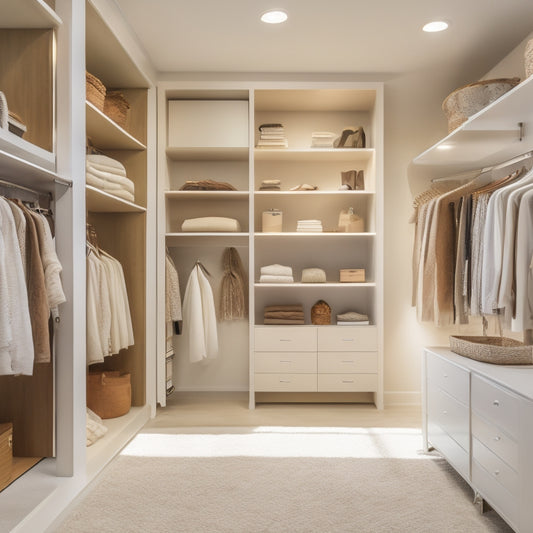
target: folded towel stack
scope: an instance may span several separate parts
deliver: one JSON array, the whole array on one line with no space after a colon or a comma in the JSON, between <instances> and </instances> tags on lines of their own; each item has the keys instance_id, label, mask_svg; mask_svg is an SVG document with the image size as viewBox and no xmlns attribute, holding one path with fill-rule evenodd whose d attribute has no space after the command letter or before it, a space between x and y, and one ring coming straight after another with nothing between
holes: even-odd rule
<instances>
[{"instance_id":1,"label":"folded towel stack","mask_svg":"<svg viewBox=\"0 0 533 533\"><path fill-rule=\"evenodd\" d=\"M295 305L280 305L266 306L264 309L264 324L273 325L304 325L304 315L303 306L299 304Z\"/></svg>"},{"instance_id":2,"label":"folded towel stack","mask_svg":"<svg viewBox=\"0 0 533 533\"><path fill-rule=\"evenodd\" d=\"M323 232L322 222L319 220L299 220L297 223L297 232Z\"/></svg>"},{"instance_id":3,"label":"folded towel stack","mask_svg":"<svg viewBox=\"0 0 533 533\"><path fill-rule=\"evenodd\" d=\"M275 190L279 191L281 188L281 181L278 179L268 179L262 181L259 190Z\"/></svg>"},{"instance_id":4,"label":"folded towel stack","mask_svg":"<svg viewBox=\"0 0 533 533\"><path fill-rule=\"evenodd\" d=\"M184 232L241 232L241 227L239 221L235 219L223 217L198 217L200 218L186 219L182 222L181 230Z\"/></svg>"},{"instance_id":5,"label":"folded towel stack","mask_svg":"<svg viewBox=\"0 0 533 533\"><path fill-rule=\"evenodd\" d=\"M360 325L370 325L369 318L366 314L362 314L355 312L351 311L346 313L340 314L336 316L337 320L337 325L347 326Z\"/></svg>"},{"instance_id":6,"label":"folded towel stack","mask_svg":"<svg viewBox=\"0 0 533 533\"><path fill-rule=\"evenodd\" d=\"M311 146L314 148L333 148L333 144L335 139L337 135L335 133L327 132L312 132L312 142Z\"/></svg>"},{"instance_id":7,"label":"folded towel stack","mask_svg":"<svg viewBox=\"0 0 533 533\"><path fill-rule=\"evenodd\" d=\"M225 182L220 182L213 180L207 179L202 180L187 180L183 186L179 189L184 191L189 190L225 190L236 191L235 187L229 183Z\"/></svg>"},{"instance_id":8,"label":"folded towel stack","mask_svg":"<svg viewBox=\"0 0 533 533\"><path fill-rule=\"evenodd\" d=\"M294 283L292 268L289 266L285 266L276 264L261 267L260 272L261 274L259 282L262 283Z\"/></svg>"},{"instance_id":9,"label":"folded towel stack","mask_svg":"<svg viewBox=\"0 0 533 533\"><path fill-rule=\"evenodd\" d=\"M107 156L98 154L88 154L86 158L86 183L107 193L132 202L134 201L134 185L133 181L127 178L125 167L119 162Z\"/></svg>"},{"instance_id":10,"label":"folded towel stack","mask_svg":"<svg viewBox=\"0 0 533 533\"><path fill-rule=\"evenodd\" d=\"M288 143L283 125L279 123L273 124L263 124L259 126L260 138L257 144L257 147L266 148L288 148Z\"/></svg>"}]
</instances>

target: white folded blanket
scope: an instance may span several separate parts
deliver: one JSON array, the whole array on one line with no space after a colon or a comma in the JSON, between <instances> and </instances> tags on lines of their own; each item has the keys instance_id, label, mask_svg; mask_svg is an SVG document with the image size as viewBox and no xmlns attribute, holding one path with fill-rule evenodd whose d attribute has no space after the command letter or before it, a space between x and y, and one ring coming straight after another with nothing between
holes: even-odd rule
<instances>
[{"instance_id":1,"label":"white folded blanket","mask_svg":"<svg viewBox=\"0 0 533 533\"><path fill-rule=\"evenodd\" d=\"M111 184L115 184L127 190L133 194L135 193L135 186L132 180L126 177L96 169L91 166L89 162L87 162L86 169L87 173L90 173L94 176L98 178L106 181Z\"/></svg>"},{"instance_id":2,"label":"white folded blanket","mask_svg":"<svg viewBox=\"0 0 533 533\"><path fill-rule=\"evenodd\" d=\"M241 228L238 220L224 217L201 217L197 218L184 220L181 228L183 232L240 232Z\"/></svg>"},{"instance_id":3,"label":"white folded blanket","mask_svg":"<svg viewBox=\"0 0 533 533\"><path fill-rule=\"evenodd\" d=\"M269 265L261 267L260 272L261 275L284 276L293 276L292 267L288 266L284 266L279 264L272 264L274 265Z\"/></svg>"},{"instance_id":4,"label":"white folded blanket","mask_svg":"<svg viewBox=\"0 0 533 533\"><path fill-rule=\"evenodd\" d=\"M126 171L124 165L120 162L107 156L99 154L87 154L86 160L91 163L102 165L110 167L119 171L125 175L126 175Z\"/></svg>"},{"instance_id":5,"label":"white folded blanket","mask_svg":"<svg viewBox=\"0 0 533 533\"><path fill-rule=\"evenodd\" d=\"M110 173L118 176L127 177L127 174L125 170L118 169L114 167L106 165L95 163L88 161L87 160L87 164L93 169L94 169Z\"/></svg>"},{"instance_id":6,"label":"white folded blanket","mask_svg":"<svg viewBox=\"0 0 533 533\"><path fill-rule=\"evenodd\" d=\"M134 195L120 186L115 184L112 184L104 180L102 180L92 175L91 173L87 172L86 177L86 183L103 191L107 193L132 202L134 201Z\"/></svg>"},{"instance_id":7,"label":"white folded blanket","mask_svg":"<svg viewBox=\"0 0 533 533\"><path fill-rule=\"evenodd\" d=\"M265 275L261 275L260 278L259 282L262 283L293 283L294 281L293 276L285 276Z\"/></svg>"}]
</instances>

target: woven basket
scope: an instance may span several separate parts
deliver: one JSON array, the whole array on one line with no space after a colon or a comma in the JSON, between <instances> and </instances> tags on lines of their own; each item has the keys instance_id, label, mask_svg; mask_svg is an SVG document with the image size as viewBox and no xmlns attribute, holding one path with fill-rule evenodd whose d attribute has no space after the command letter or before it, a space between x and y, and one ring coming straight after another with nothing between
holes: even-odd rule
<instances>
[{"instance_id":1,"label":"woven basket","mask_svg":"<svg viewBox=\"0 0 533 533\"><path fill-rule=\"evenodd\" d=\"M112 90L107 92L104 105L104 113L121 127L125 129L130 108L129 104L120 91Z\"/></svg>"},{"instance_id":2,"label":"woven basket","mask_svg":"<svg viewBox=\"0 0 533 533\"><path fill-rule=\"evenodd\" d=\"M13 439L12 441L13 428L12 423L2 423L0 426L0 490L6 487L12 480L12 473L13 455L12 451L13 447Z\"/></svg>"},{"instance_id":3,"label":"woven basket","mask_svg":"<svg viewBox=\"0 0 533 533\"><path fill-rule=\"evenodd\" d=\"M311 320L312 324L317 325L331 325L331 308L324 300L320 300L311 308Z\"/></svg>"},{"instance_id":4,"label":"woven basket","mask_svg":"<svg viewBox=\"0 0 533 533\"><path fill-rule=\"evenodd\" d=\"M89 373L87 377L87 406L103 419L107 419L122 416L129 412L131 405L131 374L117 371L105 371L101 372Z\"/></svg>"},{"instance_id":5,"label":"woven basket","mask_svg":"<svg viewBox=\"0 0 533 533\"><path fill-rule=\"evenodd\" d=\"M530 40L529 40L526 46L524 56L526 77L529 77L532 73L533 75L533 39L532 39Z\"/></svg>"},{"instance_id":6,"label":"woven basket","mask_svg":"<svg viewBox=\"0 0 533 533\"><path fill-rule=\"evenodd\" d=\"M508 78L504 79L483 80L473 83L457 89L447 96L442 105L442 108L448 119L448 128L449 132L453 131L471 116L475 114L510 90L520 82L520 78Z\"/></svg>"},{"instance_id":7,"label":"woven basket","mask_svg":"<svg viewBox=\"0 0 533 533\"><path fill-rule=\"evenodd\" d=\"M507 365L526 365L533 364L533 346L525 345L521 342L513 339L503 337L475 336L450 336L450 347L452 351L458 354L475 360L494 364Z\"/></svg>"},{"instance_id":8,"label":"woven basket","mask_svg":"<svg viewBox=\"0 0 533 533\"><path fill-rule=\"evenodd\" d=\"M104 105L106 94L106 88L102 82L95 76L86 71L86 99L101 111L104 112Z\"/></svg>"}]
</instances>

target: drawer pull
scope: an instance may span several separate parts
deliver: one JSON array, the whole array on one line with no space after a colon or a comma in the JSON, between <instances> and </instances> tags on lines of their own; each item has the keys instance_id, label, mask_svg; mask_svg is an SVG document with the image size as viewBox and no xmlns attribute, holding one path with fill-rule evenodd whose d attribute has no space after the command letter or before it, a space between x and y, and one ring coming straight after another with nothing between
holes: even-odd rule
<instances>
[{"instance_id":1,"label":"drawer pull","mask_svg":"<svg viewBox=\"0 0 533 533\"><path fill-rule=\"evenodd\" d=\"M495 436L494 438L494 442L495 441L497 442L501 440L501 437L499 436Z\"/></svg>"},{"instance_id":2,"label":"drawer pull","mask_svg":"<svg viewBox=\"0 0 533 533\"><path fill-rule=\"evenodd\" d=\"M342 380L342 383L354 383L354 380Z\"/></svg>"},{"instance_id":3,"label":"drawer pull","mask_svg":"<svg viewBox=\"0 0 533 533\"><path fill-rule=\"evenodd\" d=\"M293 340L291 339L279 339L280 342L290 342Z\"/></svg>"},{"instance_id":4,"label":"drawer pull","mask_svg":"<svg viewBox=\"0 0 533 533\"><path fill-rule=\"evenodd\" d=\"M444 378L448 378L448 375L446 374L443 375Z\"/></svg>"},{"instance_id":5,"label":"drawer pull","mask_svg":"<svg viewBox=\"0 0 533 533\"><path fill-rule=\"evenodd\" d=\"M280 363L290 363L293 361L289 360L280 360Z\"/></svg>"},{"instance_id":6,"label":"drawer pull","mask_svg":"<svg viewBox=\"0 0 533 533\"><path fill-rule=\"evenodd\" d=\"M494 406L498 407L500 404L499 400L494 400L493 403Z\"/></svg>"}]
</instances>

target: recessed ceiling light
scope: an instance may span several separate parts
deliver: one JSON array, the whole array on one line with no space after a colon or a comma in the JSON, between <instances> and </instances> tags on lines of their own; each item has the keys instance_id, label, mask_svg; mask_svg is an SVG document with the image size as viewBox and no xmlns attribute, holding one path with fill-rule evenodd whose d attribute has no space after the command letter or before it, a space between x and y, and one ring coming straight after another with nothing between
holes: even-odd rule
<instances>
[{"instance_id":1,"label":"recessed ceiling light","mask_svg":"<svg viewBox=\"0 0 533 533\"><path fill-rule=\"evenodd\" d=\"M428 32L439 32L445 30L449 27L448 23L444 21L433 21L428 23L423 26L423 31Z\"/></svg>"},{"instance_id":2,"label":"recessed ceiling light","mask_svg":"<svg viewBox=\"0 0 533 533\"><path fill-rule=\"evenodd\" d=\"M277 8L276 10L270 10L266 12L261 15L261 21L271 24L276 24L284 22L287 20L288 16L286 12Z\"/></svg>"}]
</instances>

